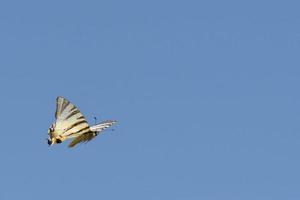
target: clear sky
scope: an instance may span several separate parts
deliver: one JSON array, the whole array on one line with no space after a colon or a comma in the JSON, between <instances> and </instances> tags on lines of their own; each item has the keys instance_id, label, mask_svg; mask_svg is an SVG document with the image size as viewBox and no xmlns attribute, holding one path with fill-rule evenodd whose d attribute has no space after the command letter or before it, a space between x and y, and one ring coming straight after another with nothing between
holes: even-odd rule
<instances>
[{"instance_id":1,"label":"clear sky","mask_svg":"<svg viewBox=\"0 0 300 200\"><path fill-rule=\"evenodd\" d=\"M232 0L196 1L161 0L141 1L136 0L72 1L59 0L45 1L31 0L23 1L0 1L0 87L1 91L0 200L65 199L150 200L300 200L300 194L300 78L300 22L299 1L273 1L269 0L237 1ZM56 96L64 96L80 109L90 123L94 123L93 117L97 116L99 120L112 119L118 120L114 131L107 131L89 143L81 145L73 149L67 149L67 142L50 148L46 145L47 130L54 118Z\"/></svg>"}]
</instances>

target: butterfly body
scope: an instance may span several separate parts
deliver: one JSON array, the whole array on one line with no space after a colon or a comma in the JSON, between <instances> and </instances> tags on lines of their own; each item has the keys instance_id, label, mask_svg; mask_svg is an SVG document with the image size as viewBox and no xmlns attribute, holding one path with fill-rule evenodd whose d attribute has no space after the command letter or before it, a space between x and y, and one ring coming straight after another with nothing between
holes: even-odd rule
<instances>
[{"instance_id":1,"label":"butterfly body","mask_svg":"<svg viewBox=\"0 0 300 200\"><path fill-rule=\"evenodd\" d=\"M50 146L54 144L61 143L67 139L74 138L69 145L70 148L81 142L87 142L91 140L98 135L99 132L113 125L117 121L113 120L107 120L95 125L90 127L84 117L81 113L77 108L77 107L70 103L69 101L62 97L57 97L56 104L55 121L48 130L48 143Z\"/></svg>"}]
</instances>

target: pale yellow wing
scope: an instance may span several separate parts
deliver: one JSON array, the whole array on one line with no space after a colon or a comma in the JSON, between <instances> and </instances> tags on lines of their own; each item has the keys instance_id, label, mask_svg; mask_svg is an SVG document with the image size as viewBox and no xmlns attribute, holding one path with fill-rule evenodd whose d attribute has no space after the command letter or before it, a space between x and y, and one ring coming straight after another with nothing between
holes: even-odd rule
<instances>
[{"instance_id":1,"label":"pale yellow wing","mask_svg":"<svg viewBox=\"0 0 300 200\"><path fill-rule=\"evenodd\" d=\"M56 133L62 137L65 138L69 138L76 137L82 134L86 133L90 131L90 128L87 122L82 114L78 109L78 108L63 97L57 97L55 117L56 117L55 127L54 128Z\"/></svg>"},{"instance_id":2,"label":"pale yellow wing","mask_svg":"<svg viewBox=\"0 0 300 200\"><path fill-rule=\"evenodd\" d=\"M85 133L73 139L68 146L69 148L73 147L79 143L86 142L88 142L97 136L97 133L95 132L90 131L90 132Z\"/></svg>"}]
</instances>

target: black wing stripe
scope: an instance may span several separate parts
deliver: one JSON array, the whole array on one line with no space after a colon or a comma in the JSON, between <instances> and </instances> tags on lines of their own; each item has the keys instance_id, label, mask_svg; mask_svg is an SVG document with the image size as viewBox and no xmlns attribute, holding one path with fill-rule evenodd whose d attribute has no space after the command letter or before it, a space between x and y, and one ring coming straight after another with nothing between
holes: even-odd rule
<instances>
[{"instance_id":1,"label":"black wing stripe","mask_svg":"<svg viewBox=\"0 0 300 200\"><path fill-rule=\"evenodd\" d=\"M72 112L72 111L77 109L76 106L73 105L72 109L69 111Z\"/></svg>"},{"instance_id":2,"label":"black wing stripe","mask_svg":"<svg viewBox=\"0 0 300 200\"><path fill-rule=\"evenodd\" d=\"M83 115L77 118L78 119L85 119Z\"/></svg>"},{"instance_id":3,"label":"black wing stripe","mask_svg":"<svg viewBox=\"0 0 300 200\"><path fill-rule=\"evenodd\" d=\"M73 132L67 135L68 136L69 136L80 133L83 134L87 133L88 132L90 132L90 129L88 125L87 127L85 127L75 132ZM85 132L86 130L87 132Z\"/></svg>"},{"instance_id":4,"label":"black wing stripe","mask_svg":"<svg viewBox=\"0 0 300 200\"><path fill-rule=\"evenodd\" d=\"M75 123L68 127L65 131L66 132L75 127L81 124L86 123L88 123L84 120L80 121L79 121Z\"/></svg>"},{"instance_id":5,"label":"black wing stripe","mask_svg":"<svg viewBox=\"0 0 300 200\"><path fill-rule=\"evenodd\" d=\"M61 112L63 112L70 103L70 102L65 100L63 103L63 107Z\"/></svg>"},{"instance_id":6,"label":"black wing stripe","mask_svg":"<svg viewBox=\"0 0 300 200\"><path fill-rule=\"evenodd\" d=\"M77 110L72 111L65 119L66 120L79 113L81 112L77 109Z\"/></svg>"}]
</instances>

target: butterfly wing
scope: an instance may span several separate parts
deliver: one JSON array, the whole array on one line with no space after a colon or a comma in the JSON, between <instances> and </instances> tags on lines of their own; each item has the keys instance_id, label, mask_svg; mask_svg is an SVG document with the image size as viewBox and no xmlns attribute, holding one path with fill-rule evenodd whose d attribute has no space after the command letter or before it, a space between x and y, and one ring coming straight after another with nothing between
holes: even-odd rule
<instances>
[{"instance_id":1,"label":"butterfly wing","mask_svg":"<svg viewBox=\"0 0 300 200\"><path fill-rule=\"evenodd\" d=\"M102 131L107 128L113 125L113 124L117 122L114 120L107 120L100 123L90 127L90 132L87 132L73 139L69 145L70 148L75 146L76 144L84 142L88 142L94 138L98 135L98 132Z\"/></svg>"},{"instance_id":2,"label":"butterfly wing","mask_svg":"<svg viewBox=\"0 0 300 200\"><path fill-rule=\"evenodd\" d=\"M63 138L67 138L76 137L84 133L90 132L90 128L87 122L82 114L78 109L78 108L63 97L57 97L56 104L56 110L55 114L56 120L54 128L55 130L54 132L58 135Z\"/></svg>"},{"instance_id":3,"label":"butterfly wing","mask_svg":"<svg viewBox=\"0 0 300 200\"><path fill-rule=\"evenodd\" d=\"M56 102L56 107L55 118L58 119L68 106L69 110L75 107L73 106L75 105L70 104L70 102L66 99L63 97L57 97Z\"/></svg>"},{"instance_id":4,"label":"butterfly wing","mask_svg":"<svg viewBox=\"0 0 300 200\"><path fill-rule=\"evenodd\" d=\"M92 131L85 133L73 139L68 146L70 148L75 146L76 144L84 142L88 142L97 136L97 133Z\"/></svg>"},{"instance_id":5,"label":"butterfly wing","mask_svg":"<svg viewBox=\"0 0 300 200\"><path fill-rule=\"evenodd\" d=\"M91 131L100 132L107 128L111 126L115 123L117 122L114 120L106 120L98 124L94 125L90 127Z\"/></svg>"}]
</instances>

